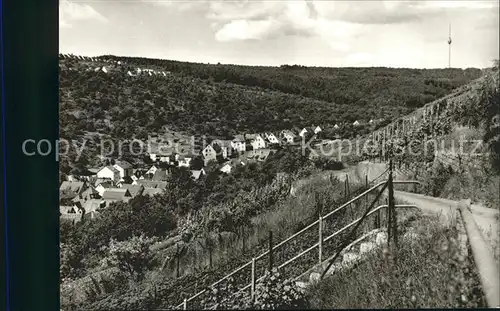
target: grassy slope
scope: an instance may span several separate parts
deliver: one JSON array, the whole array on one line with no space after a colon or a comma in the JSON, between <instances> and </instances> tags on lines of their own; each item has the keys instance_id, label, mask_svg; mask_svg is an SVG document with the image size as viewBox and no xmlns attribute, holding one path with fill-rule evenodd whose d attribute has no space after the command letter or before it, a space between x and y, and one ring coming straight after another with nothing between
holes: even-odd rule
<instances>
[{"instance_id":1,"label":"grassy slope","mask_svg":"<svg viewBox=\"0 0 500 311\"><path fill-rule=\"evenodd\" d=\"M370 256L351 271L341 271L312 287L308 295L313 308L438 308L443 307L450 308L484 307L478 279L473 264L461 254L457 240L457 232L451 228L444 228L436 219L429 217L419 218L414 225L419 236L414 241L401 243L396 253L392 254L382 250Z\"/></svg>"}]
</instances>

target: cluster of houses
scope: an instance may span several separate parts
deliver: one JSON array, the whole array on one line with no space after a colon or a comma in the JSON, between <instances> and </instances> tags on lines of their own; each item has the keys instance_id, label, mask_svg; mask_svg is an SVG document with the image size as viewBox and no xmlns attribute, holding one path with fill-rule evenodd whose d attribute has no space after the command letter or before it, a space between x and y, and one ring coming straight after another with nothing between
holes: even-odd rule
<instances>
[{"instance_id":1,"label":"cluster of houses","mask_svg":"<svg viewBox=\"0 0 500 311\"><path fill-rule=\"evenodd\" d=\"M59 59L71 59L87 61L92 62L100 62L109 63L109 66L100 66L92 68L86 68L86 71L102 72L106 73L117 70L119 66L124 64L120 61L114 61L106 59L94 57L81 56L70 54L59 54ZM137 76L141 75L158 76L167 76L171 71L159 71L151 69L146 69L136 68L134 71L128 70L126 74L129 76ZM73 70L70 67L69 70Z\"/></svg>"},{"instance_id":2,"label":"cluster of houses","mask_svg":"<svg viewBox=\"0 0 500 311\"><path fill-rule=\"evenodd\" d=\"M136 167L126 161L122 161L99 168L90 168L85 176L70 176L60 185L60 214L62 218L78 221L84 216L92 218L99 208L103 208L114 202L127 202L132 198L138 195L148 195L153 196L162 192L167 186L167 182L171 167L184 167L189 170L193 179L197 180L205 174L204 166L213 161L219 165L219 170L224 173L229 174L238 166L243 166L253 162L264 162L275 152L278 146L285 144L291 145L298 144L301 136L308 132L319 133L322 129L318 126L310 128L304 128L296 134L291 130L283 130L279 134L267 133L237 135L231 140L214 140L207 144L197 152L193 150L186 140L178 139L175 147L161 148L158 136L150 136L151 142L149 157L153 164ZM202 159L201 167L194 168L194 161L196 157Z\"/></svg>"},{"instance_id":3,"label":"cluster of houses","mask_svg":"<svg viewBox=\"0 0 500 311\"><path fill-rule=\"evenodd\" d=\"M96 169L90 168L88 174L84 176L68 176L68 180L61 183L60 188L60 216L63 218L79 221L84 214L92 219L99 208L103 208L114 202L126 202L138 195L147 195L152 196L162 193L167 186L167 178L168 172L153 165L147 169L135 168L129 163L125 161L121 161L111 165ZM197 179L202 175L203 171L199 171L191 170L193 178Z\"/></svg>"},{"instance_id":4,"label":"cluster of houses","mask_svg":"<svg viewBox=\"0 0 500 311\"><path fill-rule=\"evenodd\" d=\"M73 59L77 60L94 61L106 61L106 60L96 57L81 56L72 54L73 53L68 54L60 53L59 55L59 59Z\"/></svg>"}]
</instances>

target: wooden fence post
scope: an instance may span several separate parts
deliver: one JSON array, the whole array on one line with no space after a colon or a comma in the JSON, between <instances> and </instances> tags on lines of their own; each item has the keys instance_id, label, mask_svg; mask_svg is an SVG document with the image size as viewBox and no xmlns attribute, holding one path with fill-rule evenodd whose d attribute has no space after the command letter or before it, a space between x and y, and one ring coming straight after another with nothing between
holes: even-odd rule
<instances>
[{"instance_id":1,"label":"wooden fence post","mask_svg":"<svg viewBox=\"0 0 500 311\"><path fill-rule=\"evenodd\" d=\"M388 190L388 199L389 219L388 242L391 248L393 243L395 248L397 246L397 217L395 207L394 197L393 180L393 163L391 158L389 166Z\"/></svg>"},{"instance_id":2,"label":"wooden fence post","mask_svg":"<svg viewBox=\"0 0 500 311\"><path fill-rule=\"evenodd\" d=\"M346 180L345 184L346 192L346 200L349 200L350 196L350 192L349 179L348 174L346 174ZM351 216L352 218L353 216L353 209L352 204L349 204L349 208Z\"/></svg>"},{"instance_id":3,"label":"wooden fence post","mask_svg":"<svg viewBox=\"0 0 500 311\"><path fill-rule=\"evenodd\" d=\"M273 266L273 240L272 231L269 231L269 272L272 272Z\"/></svg>"},{"instance_id":4,"label":"wooden fence post","mask_svg":"<svg viewBox=\"0 0 500 311\"><path fill-rule=\"evenodd\" d=\"M251 274L251 293L252 301L255 297L255 278L256 280L255 271L255 258L252 258L252 264L251 269L252 267Z\"/></svg>"},{"instance_id":5,"label":"wooden fence post","mask_svg":"<svg viewBox=\"0 0 500 311\"><path fill-rule=\"evenodd\" d=\"M323 234L322 230L323 226L322 216L320 214L319 219L319 234L318 249L319 262L320 266L322 262L322 258L323 238Z\"/></svg>"},{"instance_id":6,"label":"wooden fence post","mask_svg":"<svg viewBox=\"0 0 500 311\"><path fill-rule=\"evenodd\" d=\"M366 190L370 189L369 188L368 176L369 175L365 174L365 182ZM366 200L366 204L368 207L368 194L364 197L366 198L365 202Z\"/></svg>"}]
</instances>

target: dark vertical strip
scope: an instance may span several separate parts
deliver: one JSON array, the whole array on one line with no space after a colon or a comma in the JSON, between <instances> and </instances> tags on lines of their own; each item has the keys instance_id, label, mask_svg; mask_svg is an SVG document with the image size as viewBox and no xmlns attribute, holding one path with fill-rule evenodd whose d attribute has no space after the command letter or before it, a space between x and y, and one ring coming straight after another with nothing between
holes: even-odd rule
<instances>
[{"instance_id":1,"label":"dark vertical strip","mask_svg":"<svg viewBox=\"0 0 500 311\"><path fill-rule=\"evenodd\" d=\"M2 255L0 266L8 268L4 272L9 278L9 286L0 294L11 307L6 310L59 310L59 290L58 183L58 165L55 152L58 135L58 1L17 0L13 1L2 0L2 27L2 160L3 171L2 176L2 216L6 222L2 224L2 233L8 240L8 258ZM32 139L26 146L28 151L36 153L28 157L23 151L23 142ZM37 152L38 142L42 152L50 151L44 156ZM4 310L5 304L0 306L0 310Z\"/></svg>"},{"instance_id":2,"label":"dark vertical strip","mask_svg":"<svg viewBox=\"0 0 500 311\"><path fill-rule=\"evenodd\" d=\"M3 20L4 22L3 13L3 1L0 0L0 53L1 87L1 98L2 130L2 134L1 138L2 144L2 183L3 181L2 193L4 210L2 222L4 226L3 232L4 236L2 240L4 244L2 248L3 252L2 260L4 263L0 272L4 281L1 292L6 294L4 295L0 295L0 306L5 306L5 310L10 311L10 296L9 249L8 224L7 220L8 218L7 189L7 180L6 169L7 165L6 160L6 146L5 117L5 108L6 106L5 99L4 64L4 51Z\"/></svg>"}]
</instances>

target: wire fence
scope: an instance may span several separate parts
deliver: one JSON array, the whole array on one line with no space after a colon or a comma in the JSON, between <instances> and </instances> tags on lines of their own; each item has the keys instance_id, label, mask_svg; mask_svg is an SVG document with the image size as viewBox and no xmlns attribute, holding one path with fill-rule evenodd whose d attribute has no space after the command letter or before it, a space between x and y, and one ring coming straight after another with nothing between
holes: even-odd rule
<instances>
[{"instance_id":1,"label":"wire fence","mask_svg":"<svg viewBox=\"0 0 500 311\"><path fill-rule=\"evenodd\" d=\"M268 250L253 258L253 271L257 276L262 275L268 270L270 265L279 266L283 266L283 273L286 275L296 275L303 267L314 265L318 260L317 256L312 253L301 256L299 264L290 265L286 264L298 253L306 252L313 246L309 245L318 239L319 222L318 218L313 215L302 219L303 227L296 233L290 237L279 243L274 245L269 245ZM322 220L322 225L323 233L326 237L361 216L363 211L359 198L348 204L344 203L341 210L337 209L333 209L335 205L329 206L322 211L328 214L328 219ZM224 282L230 281L234 284L241 284L240 289L249 289L248 284L250 284L252 273L252 260L241 266L225 277L201 290L191 297L187 298L190 308L201 308L202 296L208 292L206 288L221 286L225 286ZM353 190L351 197L368 196L370 193L365 193L371 185L384 176L389 171L386 170L370 181L366 177L366 184ZM323 247L324 256L331 256L339 245L339 241L341 241L345 238L341 233L334 239L329 240ZM330 217L334 211L337 217ZM178 308L182 307L184 303L182 303L176 307ZM351 207L349 213L347 211L347 206ZM343 202L347 202L350 198L346 198ZM366 229L372 228L369 224ZM270 243L270 238L266 241ZM260 250L265 250L261 246Z\"/></svg>"}]
</instances>

